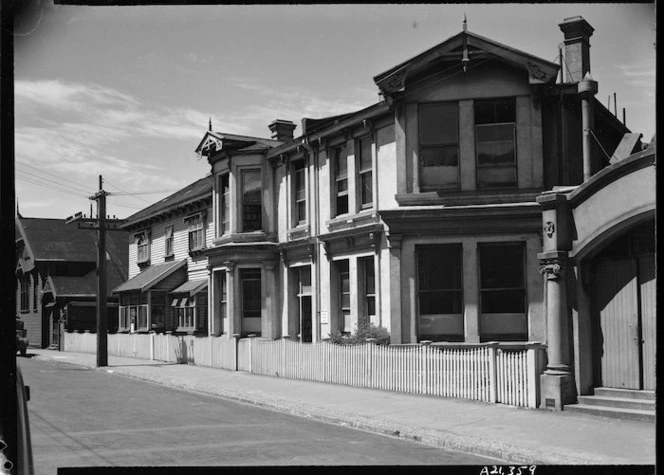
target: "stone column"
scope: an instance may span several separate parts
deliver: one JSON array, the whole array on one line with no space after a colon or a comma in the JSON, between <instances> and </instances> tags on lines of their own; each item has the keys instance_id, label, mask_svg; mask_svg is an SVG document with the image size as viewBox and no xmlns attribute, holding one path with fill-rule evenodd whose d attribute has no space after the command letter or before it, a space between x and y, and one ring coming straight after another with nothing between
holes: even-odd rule
<instances>
[{"instance_id":1,"label":"stone column","mask_svg":"<svg viewBox=\"0 0 664 475\"><path fill-rule=\"evenodd\" d=\"M575 383L570 365L569 328L570 317L567 292L568 252L571 248L572 234L571 216L567 204L567 198L564 194L550 193L539 196L537 200L543 210L542 214L543 226L542 233L543 251L537 255L540 263L539 271L546 279L547 354L548 358L547 368L540 378L541 395L540 400L546 409L562 410L564 404L574 402L576 395Z\"/></svg>"},{"instance_id":2,"label":"stone column","mask_svg":"<svg viewBox=\"0 0 664 475\"><path fill-rule=\"evenodd\" d=\"M262 292L264 297L263 310L261 321L261 334L263 338L276 339L279 337L278 332L280 326L279 317L277 314L277 303L276 266L276 262L264 262L263 267L264 276L262 288Z\"/></svg>"},{"instance_id":3,"label":"stone column","mask_svg":"<svg viewBox=\"0 0 664 475\"><path fill-rule=\"evenodd\" d=\"M402 235L392 235L387 233L388 243L388 247L390 251L389 258L389 274L390 276L389 303L391 310L390 314L391 316L391 343L395 344L399 344L403 342L402 329L401 288L401 245Z\"/></svg>"}]
</instances>

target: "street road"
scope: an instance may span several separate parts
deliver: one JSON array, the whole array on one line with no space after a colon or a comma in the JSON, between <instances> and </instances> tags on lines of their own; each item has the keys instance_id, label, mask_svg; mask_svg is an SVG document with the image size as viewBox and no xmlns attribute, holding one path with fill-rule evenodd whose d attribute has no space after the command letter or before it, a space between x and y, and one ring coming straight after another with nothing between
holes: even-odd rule
<instances>
[{"instance_id":1,"label":"street road","mask_svg":"<svg viewBox=\"0 0 664 475\"><path fill-rule=\"evenodd\" d=\"M29 412L36 474L55 474L58 467L102 466L253 465L410 465L414 464L455 465L467 464L482 465L499 463L494 459L452 452L362 431L314 421L214 397L166 387L125 377L57 362L19 358L25 382L31 389Z\"/></svg>"}]
</instances>

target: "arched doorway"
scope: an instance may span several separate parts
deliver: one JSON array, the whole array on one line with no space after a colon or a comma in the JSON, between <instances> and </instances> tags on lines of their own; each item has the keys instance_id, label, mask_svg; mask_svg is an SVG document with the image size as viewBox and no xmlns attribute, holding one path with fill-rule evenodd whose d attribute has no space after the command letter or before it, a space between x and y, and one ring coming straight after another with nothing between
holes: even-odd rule
<instances>
[{"instance_id":1,"label":"arched doorway","mask_svg":"<svg viewBox=\"0 0 664 475\"><path fill-rule=\"evenodd\" d=\"M593 344L595 351L594 379L596 386L625 389L644 390L654 390L656 383L655 371L656 325L655 227L654 218L633 227L612 241L591 260L594 329Z\"/></svg>"}]
</instances>

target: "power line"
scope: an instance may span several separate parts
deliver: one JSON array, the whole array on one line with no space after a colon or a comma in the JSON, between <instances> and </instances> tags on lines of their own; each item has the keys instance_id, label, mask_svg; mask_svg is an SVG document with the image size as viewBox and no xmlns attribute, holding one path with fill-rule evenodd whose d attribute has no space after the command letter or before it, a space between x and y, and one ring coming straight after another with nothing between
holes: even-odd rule
<instances>
[{"instance_id":1,"label":"power line","mask_svg":"<svg viewBox=\"0 0 664 475\"><path fill-rule=\"evenodd\" d=\"M87 196L82 193L69 189L61 188L56 186L41 182L22 176L17 175L16 178L19 180L34 184L52 190L70 194L78 197L82 197L87 198Z\"/></svg>"},{"instance_id":2,"label":"power line","mask_svg":"<svg viewBox=\"0 0 664 475\"><path fill-rule=\"evenodd\" d=\"M49 174L49 176L77 185L79 187L84 187L80 183L64 178L58 175L53 174ZM21 165L35 170L41 173L45 174L47 173L38 168L28 164L17 159L16 163ZM94 191L89 190L91 191L86 190L86 193L93 194L94 194Z\"/></svg>"},{"instance_id":3,"label":"power line","mask_svg":"<svg viewBox=\"0 0 664 475\"><path fill-rule=\"evenodd\" d=\"M105 183L118 190L128 195L134 196L134 194L129 193L115 185L111 183L107 180L105 180ZM153 204L150 202L142 198L139 197L137 198L149 204Z\"/></svg>"},{"instance_id":4,"label":"power line","mask_svg":"<svg viewBox=\"0 0 664 475\"><path fill-rule=\"evenodd\" d=\"M21 170L16 170L28 176L34 177L32 178L37 179L47 182L52 183L58 186L76 190L89 195L92 194L89 190L83 188L79 185L75 188L69 185L58 182L35 174L30 172Z\"/></svg>"}]
</instances>

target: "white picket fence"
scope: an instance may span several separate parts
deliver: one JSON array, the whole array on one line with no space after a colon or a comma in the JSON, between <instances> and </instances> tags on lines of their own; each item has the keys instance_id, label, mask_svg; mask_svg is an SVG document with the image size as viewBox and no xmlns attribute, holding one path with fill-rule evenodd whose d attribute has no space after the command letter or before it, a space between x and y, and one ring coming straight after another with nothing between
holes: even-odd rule
<instances>
[{"instance_id":1,"label":"white picket fence","mask_svg":"<svg viewBox=\"0 0 664 475\"><path fill-rule=\"evenodd\" d=\"M250 360L242 369L254 374L265 375L411 393L470 399L489 402L498 402L516 406L537 407L539 376L542 370L538 354L543 348L539 345L525 345L530 347L514 350L501 350L497 343L464 348L444 348L426 345L413 345L386 347L370 344L351 346L340 346L325 342L313 344L305 344L283 339L274 341L254 338L240 340L240 345L250 348L250 359L244 354L239 356L239 361Z\"/></svg>"},{"instance_id":2,"label":"white picket fence","mask_svg":"<svg viewBox=\"0 0 664 475\"><path fill-rule=\"evenodd\" d=\"M152 334L108 334L108 354L112 355L243 371L254 374L419 394L468 399L528 407L538 407L539 377L543 369L543 346L539 344L512 344L503 349L498 343L446 346L421 344L384 347L372 344L341 346L326 342L304 343L285 339L277 340L265 340L258 338L199 337L191 335ZM96 353L96 333L65 333L64 351Z\"/></svg>"}]
</instances>

